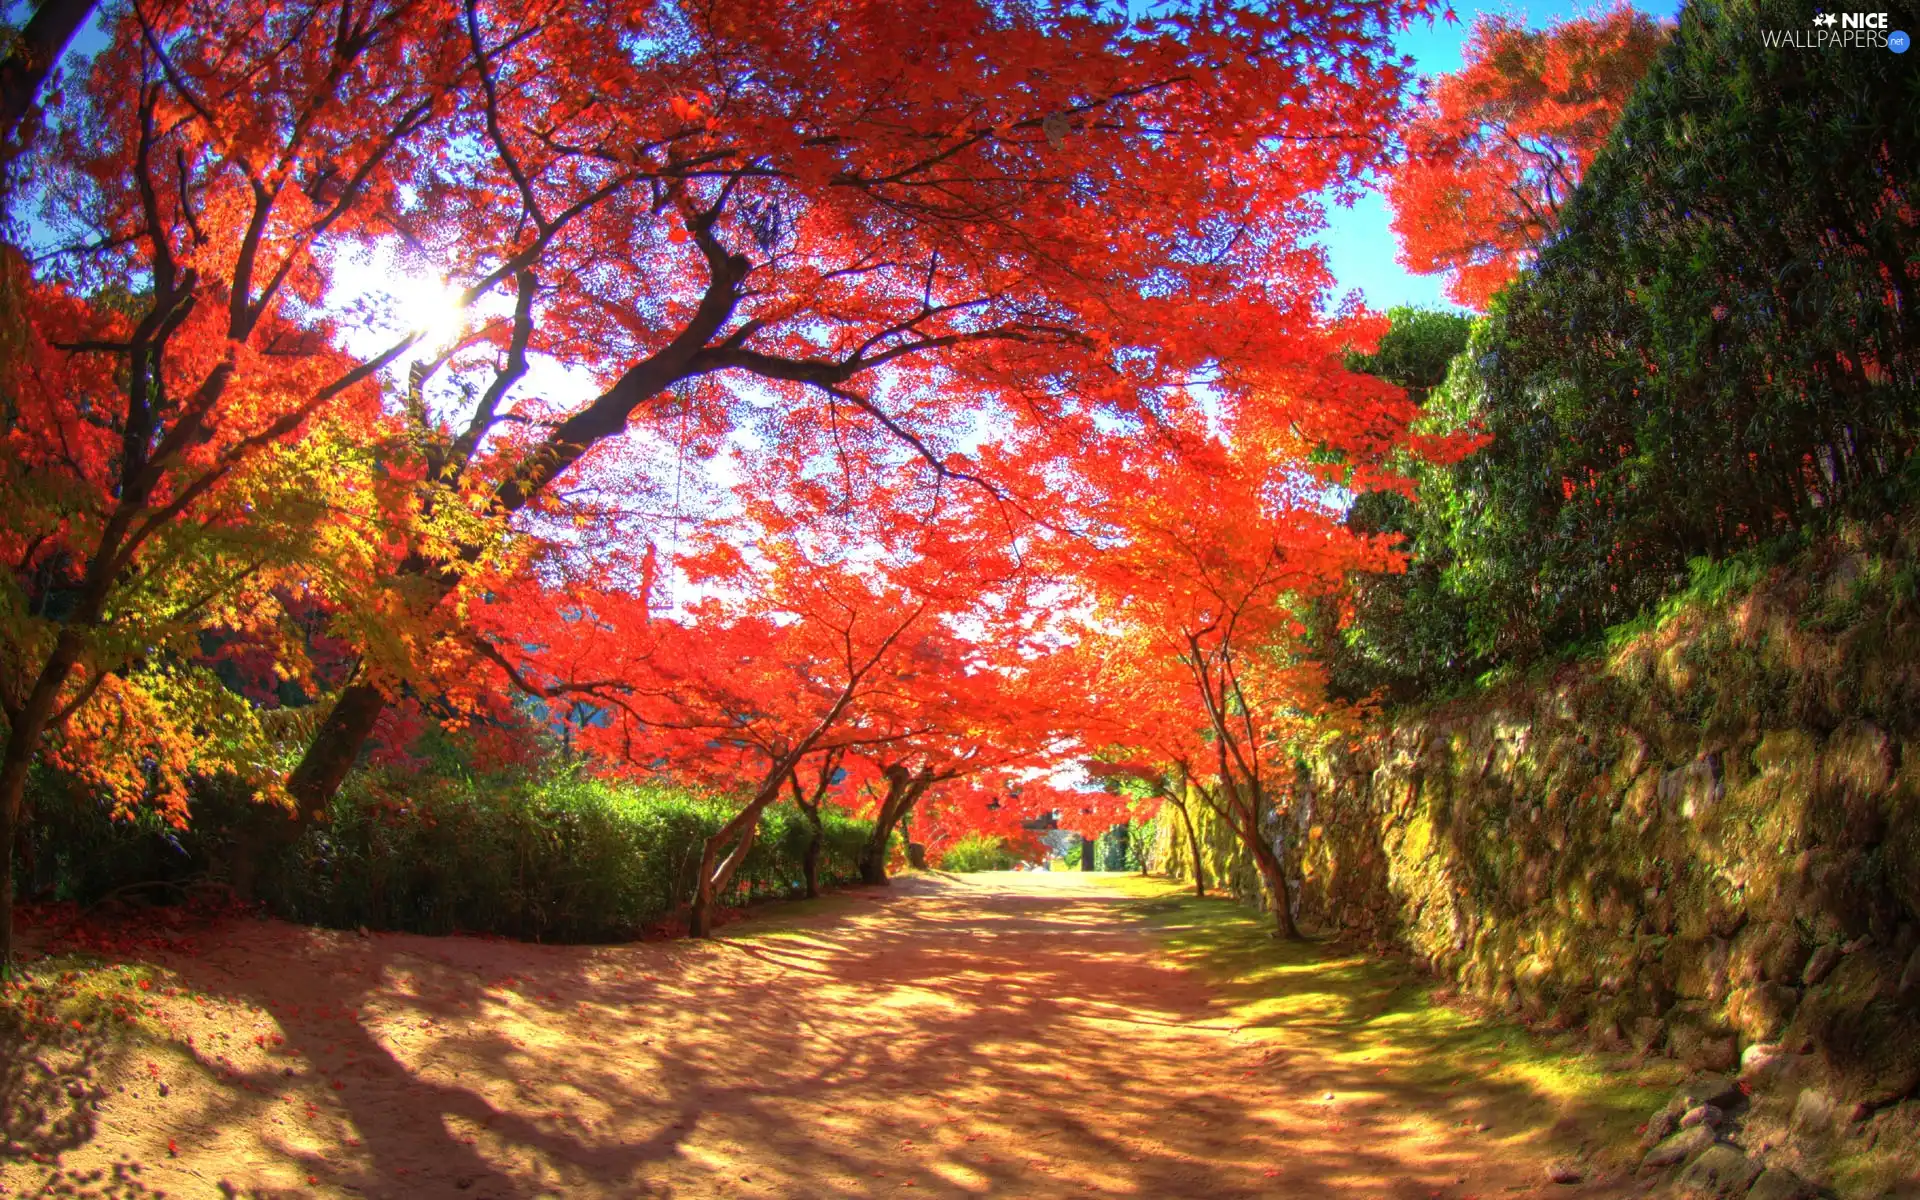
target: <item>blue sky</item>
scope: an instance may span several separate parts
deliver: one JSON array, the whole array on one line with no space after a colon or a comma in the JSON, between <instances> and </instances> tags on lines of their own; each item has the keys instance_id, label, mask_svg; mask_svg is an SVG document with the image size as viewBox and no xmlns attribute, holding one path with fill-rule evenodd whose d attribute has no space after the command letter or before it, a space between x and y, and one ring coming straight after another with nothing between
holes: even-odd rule
<instances>
[{"instance_id":1,"label":"blue sky","mask_svg":"<svg viewBox=\"0 0 1920 1200\"><path fill-rule=\"evenodd\" d=\"M1453 308L1442 295L1442 277L1412 275L1397 263L1398 247L1390 229L1388 209L1377 192L1371 192L1351 209L1329 208L1329 227L1322 239L1337 283L1337 295L1356 289L1362 292L1369 307L1382 311L1396 305ZM1594 4L1565 0L1503 0L1497 3L1456 0L1455 7L1462 22L1455 26L1437 20L1431 29L1419 22L1397 40L1399 51L1415 58L1417 70L1424 75L1444 74L1460 68L1463 43L1474 17L1484 11L1518 15L1537 28L1595 8ZM1674 0L1640 0L1634 6L1663 19L1672 20L1681 6Z\"/></svg>"}]
</instances>

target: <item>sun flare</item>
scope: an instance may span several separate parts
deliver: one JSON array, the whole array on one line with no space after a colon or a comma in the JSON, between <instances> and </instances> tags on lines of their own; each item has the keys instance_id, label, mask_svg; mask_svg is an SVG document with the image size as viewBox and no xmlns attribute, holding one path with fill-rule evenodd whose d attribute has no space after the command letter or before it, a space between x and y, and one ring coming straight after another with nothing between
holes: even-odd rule
<instances>
[{"instance_id":1,"label":"sun flare","mask_svg":"<svg viewBox=\"0 0 1920 1200\"><path fill-rule=\"evenodd\" d=\"M416 352L433 356L453 347L469 328L473 314L472 306L463 303L464 292L438 273L401 260L392 247L382 246L362 255L337 259L332 266L332 285L327 305L337 312L358 314L357 328L348 336L352 339L417 335Z\"/></svg>"}]
</instances>

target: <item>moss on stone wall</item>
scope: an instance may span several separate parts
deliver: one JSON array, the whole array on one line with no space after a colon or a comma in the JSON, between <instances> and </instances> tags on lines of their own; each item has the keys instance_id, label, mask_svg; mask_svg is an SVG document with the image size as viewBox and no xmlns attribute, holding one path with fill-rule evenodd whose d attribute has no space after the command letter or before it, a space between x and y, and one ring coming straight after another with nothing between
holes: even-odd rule
<instances>
[{"instance_id":1,"label":"moss on stone wall","mask_svg":"<svg viewBox=\"0 0 1920 1200\"><path fill-rule=\"evenodd\" d=\"M1302 764L1287 834L1302 875L1297 914L1309 930L1398 943L1473 994L1546 1023L1587 1025L1599 1040L1660 1047L1701 1067L1730 1067L1749 1044L1782 1041L1815 1051L1837 1089L1874 1106L1920 1091L1920 755L1908 752L1920 730L1920 609L1915 598L1916 529L1889 526L1837 535L1729 595L1696 596L1612 640L1607 651L1394 719L1372 737ZM1258 895L1257 881L1222 826L1200 814L1212 870L1242 895ZM1163 836L1164 862L1185 874L1179 845Z\"/></svg>"}]
</instances>

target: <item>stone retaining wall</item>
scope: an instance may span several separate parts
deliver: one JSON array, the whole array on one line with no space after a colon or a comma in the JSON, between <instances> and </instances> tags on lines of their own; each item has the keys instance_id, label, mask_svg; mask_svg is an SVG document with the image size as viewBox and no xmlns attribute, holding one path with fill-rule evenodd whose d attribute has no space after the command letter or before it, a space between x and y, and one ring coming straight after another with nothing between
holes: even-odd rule
<instances>
[{"instance_id":1,"label":"stone retaining wall","mask_svg":"<svg viewBox=\"0 0 1920 1200\"><path fill-rule=\"evenodd\" d=\"M1733 1070L1748 1047L1777 1045L1808 1056L1822 1087L1872 1110L1920 1093L1920 753L1920 622L1913 595L1913 537L1891 532L1829 543L1730 602L1696 606L1594 658L1396 719L1374 737L1324 751L1300 766L1289 813L1273 825L1301 877L1296 908L1306 929L1400 946L1469 992L1541 1022L1590 1028L1597 1041L1645 1045L1706 1069ZM1201 814L1215 881L1255 896L1258 882L1218 823ZM1163 820L1159 863L1177 875L1189 874L1175 820Z\"/></svg>"}]
</instances>

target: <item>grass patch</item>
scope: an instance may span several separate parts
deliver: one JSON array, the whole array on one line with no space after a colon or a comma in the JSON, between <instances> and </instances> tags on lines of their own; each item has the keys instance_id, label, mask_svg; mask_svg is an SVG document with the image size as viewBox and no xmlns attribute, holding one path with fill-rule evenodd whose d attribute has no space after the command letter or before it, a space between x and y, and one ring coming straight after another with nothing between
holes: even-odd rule
<instances>
[{"instance_id":1,"label":"grass patch","mask_svg":"<svg viewBox=\"0 0 1920 1200\"><path fill-rule=\"evenodd\" d=\"M1642 1124L1682 1078L1678 1065L1662 1059L1641 1065L1626 1055L1590 1053L1579 1033L1541 1034L1511 1020L1474 1011L1452 1000L1433 980L1403 963L1327 943L1275 941L1264 918L1225 898L1196 899L1170 881L1130 876L1104 882L1134 898L1128 909L1152 933L1171 962L1204 973L1220 998L1221 1018L1247 1036L1309 1061L1330 1091L1377 1094L1449 1116L1461 1124L1489 1123L1491 1136L1535 1140L1544 1134L1569 1150L1613 1159L1628 1150Z\"/></svg>"},{"instance_id":2,"label":"grass patch","mask_svg":"<svg viewBox=\"0 0 1920 1200\"><path fill-rule=\"evenodd\" d=\"M152 1001L170 987L170 975L158 968L142 963L111 963L87 953L69 953L15 966L13 977L0 987L0 1044L63 1040L74 1035L110 1032L138 1040L167 1041L168 1035L152 1017Z\"/></svg>"}]
</instances>

